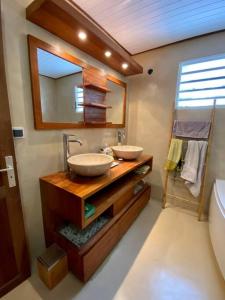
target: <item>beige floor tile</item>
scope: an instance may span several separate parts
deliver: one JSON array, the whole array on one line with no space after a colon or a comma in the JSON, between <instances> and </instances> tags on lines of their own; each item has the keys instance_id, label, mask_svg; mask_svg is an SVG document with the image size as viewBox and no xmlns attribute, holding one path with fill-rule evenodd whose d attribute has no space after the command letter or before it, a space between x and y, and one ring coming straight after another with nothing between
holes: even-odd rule
<instances>
[{"instance_id":1,"label":"beige floor tile","mask_svg":"<svg viewBox=\"0 0 225 300\"><path fill-rule=\"evenodd\" d=\"M83 285L70 273L53 291L49 291L38 278L35 271L31 278L2 298L3 300L26 299L38 300L43 299L65 300L69 299L80 300L138 300L177 300L225 300L225 285L216 263L210 243L207 223L198 222L194 216L187 211L176 208L168 208L161 212L160 203L156 201L151 201L124 237L89 282Z\"/></svg>"}]
</instances>

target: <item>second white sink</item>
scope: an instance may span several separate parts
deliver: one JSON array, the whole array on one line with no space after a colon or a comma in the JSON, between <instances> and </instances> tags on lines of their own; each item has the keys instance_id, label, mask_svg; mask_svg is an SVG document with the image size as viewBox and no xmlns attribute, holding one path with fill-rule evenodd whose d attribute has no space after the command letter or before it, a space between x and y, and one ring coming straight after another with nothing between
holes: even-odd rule
<instances>
[{"instance_id":1,"label":"second white sink","mask_svg":"<svg viewBox=\"0 0 225 300\"><path fill-rule=\"evenodd\" d=\"M88 153L86 154L81 154L73 156L70 157L67 161L72 171L73 171L77 174L83 176L97 176L101 175L105 173L109 170L114 159L111 156L103 154L93 153Z\"/></svg>"},{"instance_id":2,"label":"second white sink","mask_svg":"<svg viewBox=\"0 0 225 300\"><path fill-rule=\"evenodd\" d=\"M122 146L113 146L112 149L115 155L119 158L121 158L129 160L136 159L140 156L143 151L143 148L141 147L125 145L120 145Z\"/></svg>"}]
</instances>

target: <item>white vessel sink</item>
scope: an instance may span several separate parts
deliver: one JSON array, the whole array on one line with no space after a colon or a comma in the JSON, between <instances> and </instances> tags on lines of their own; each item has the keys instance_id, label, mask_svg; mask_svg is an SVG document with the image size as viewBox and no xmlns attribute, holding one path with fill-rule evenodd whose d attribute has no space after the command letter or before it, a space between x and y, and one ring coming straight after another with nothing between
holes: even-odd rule
<instances>
[{"instance_id":1,"label":"white vessel sink","mask_svg":"<svg viewBox=\"0 0 225 300\"><path fill-rule=\"evenodd\" d=\"M115 155L119 158L121 158L129 160L136 159L140 156L143 151L143 148L141 147L125 145L120 145L122 146L113 146L112 149Z\"/></svg>"},{"instance_id":2,"label":"white vessel sink","mask_svg":"<svg viewBox=\"0 0 225 300\"><path fill-rule=\"evenodd\" d=\"M81 154L73 156L70 157L67 161L72 171L73 171L77 174L83 176L98 176L103 174L107 172L107 171L110 167L114 159L111 156L103 154L93 153L89 153L85 154Z\"/></svg>"}]
</instances>

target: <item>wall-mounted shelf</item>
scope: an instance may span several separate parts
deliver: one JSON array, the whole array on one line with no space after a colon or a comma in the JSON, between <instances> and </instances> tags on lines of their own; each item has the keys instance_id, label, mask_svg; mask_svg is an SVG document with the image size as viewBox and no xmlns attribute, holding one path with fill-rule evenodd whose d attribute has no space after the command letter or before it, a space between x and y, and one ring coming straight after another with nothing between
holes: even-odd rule
<instances>
[{"instance_id":1,"label":"wall-mounted shelf","mask_svg":"<svg viewBox=\"0 0 225 300\"><path fill-rule=\"evenodd\" d=\"M106 125L107 123L106 122L96 121L86 121L85 124L92 125Z\"/></svg>"},{"instance_id":2,"label":"wall-mounted shelf","mask_svg":"<svg viewBox=\"0 0 225 300\"><path fill-rule=\"evenodd\" d=\"M108 109L113 107L108 105L97 103L93 103L93 102L91 103L85 103L79 104L80 106L89 107L93 107L101 109Z\"/></svg>"},{"instance_id":3,"label":"wall-mounted shelf","mask_svg":"<svg viewBox=\"0 0 225 300\"><path fill-rule=\"evenodd\" d=\"M92 56L93 57L126 76L143 73L143 67L136 62L129 53L114 40L111 36L72 1L70 0L35 0L27 7L26 16L28 20L38 25ZM78 34L80 30L84 30L87 34L87 38L84 42L78 38ZM112 55L109 60L104 54L105 49L112 51ZM129 66L125 71L122 67L122 63L127 63Z\"/></svg>"},{"instance_id":4,"label":"wall-mounted shelf","mask_svg":"<svg viewBox=\"0 0 225 300\"><path fill-rule=\"evenodd\" d=\"M84 88L91 89L102 92L103 93L107 93L112 91L106 88L106 87L94 85L95 84L83 84L85 85L81 85L78 87Z\"/></svg>"}]
</instances>

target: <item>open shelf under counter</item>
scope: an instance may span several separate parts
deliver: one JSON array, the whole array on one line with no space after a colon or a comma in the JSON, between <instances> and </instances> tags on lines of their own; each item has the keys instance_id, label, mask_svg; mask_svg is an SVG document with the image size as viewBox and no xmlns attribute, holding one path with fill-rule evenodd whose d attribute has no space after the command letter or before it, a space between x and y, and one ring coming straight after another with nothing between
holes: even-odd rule
<instances>
[{"instance_id":1,"label":"open shelf under counter","mask_svg":"<svg viewBox=\"0 0 225 300\"><path fill-rule=\"evenodd\" d=\"M92 196L85 200L95 206L95 213L91 216L85 220L85 227L87 226L110 207L112 207L111 213L113 217L118 210L117 207L122 205L120 204L122 203L125 205L127 201L135 195L135 190L136 184L138 184L144 177L148 175L150 171L144 175L136 175L132 173L128 174L121 178L102 190L101 190Z\"/></svg>"},{"instance_id":2,"label":"open shelf under counter","mask_svg":"<svg viewBox=\"0 0 225 300\"><path fill-rule=\"evenodd\" d=\"M137 195L133 196L130 202L116 215L109 220L100 231L82 246L78 247L71 241L57 231L54 232L52 239L61 247L67 252L68 256L68 261L70 270L82 281L86 282L93 274L111 250L122 237L145 206L147 204L150 197L151 188L146 184L143 188Z\"/></svg>"}]
</instances>

